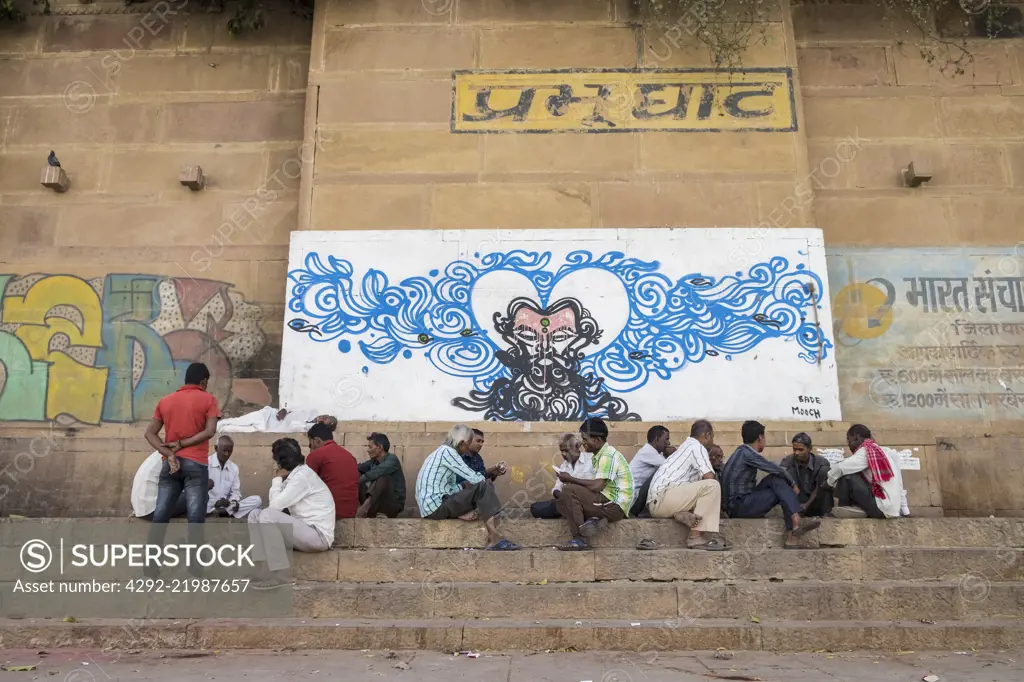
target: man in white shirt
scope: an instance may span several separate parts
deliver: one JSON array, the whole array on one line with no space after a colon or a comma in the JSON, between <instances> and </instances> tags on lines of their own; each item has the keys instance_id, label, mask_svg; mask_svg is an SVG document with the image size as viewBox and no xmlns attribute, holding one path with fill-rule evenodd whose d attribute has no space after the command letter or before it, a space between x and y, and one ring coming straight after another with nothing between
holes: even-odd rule
<instances>
[{"instance_id":1,"label":"man in white shirt","mask_svg":"<svg viewBox=\"0 0 1024 682\"><path fill-rule=\"evenodd\" d=\"M562 481L557 478L557 472L563 472L575 478L583 480L594 480L594 471L591 453L582 451L582 439L579 433L564 433L559 440L559 448L563 461L555 470L556 478L552 493L554 499L536 502L531 505L531 514L534 518L545 519L555 519L562 518L556 507L557 500L560 495L563 485Z\"/></svg>"},{"instance_id":2,"label":"man in white shirt","mask_svg":"<svg viewBox=\"0 0 1024 682\"><path fill-rule=\"evenodd\" d=\"M163 462L163 457L160 452L154 451L140 466L135 475L131 493L131 502L133 510L133 516L145 520L150 520L155 509L158 492L159 478ZM184 493L182 493L170 517L175 518L184 517L187 511Z\"/></svg>"},{"instance_id":3,"label":"man in white shirt","mask_svg":"<svg viewBox=\"0 0 1024 682\"><path fill-rule=\"evenodd\" d=\"M647 506L650 484L655 474L664 463L672 450L669 431L665 426L657 425L650 428L647 434L647 444L638 450L630 462L630 468L636 493L634 501L630 511L630 516L639 517Z\"/></svg>"},{"instance_id":4,"label":"man in white shirt","mask_svg":"<svg viewBox=\"0 0 1024 682\"><path fill-rule=\"evenodd\" d=\"M251 496L241 499L239 467L229 460L233 453L234 441L230 436L221 435L214 448L215 456L209 460L209 478L213 485L210 489L208 499L207 514L225 517L243 518L261 505L260 496Z\"/></svg>"},{"instance_id":5,"label":"man in white shirt","mask_svg":"<svg viewBox=\"0 0 1024 682\"><path fill-rule=\"evenodd\" d=\"M234 418L222 419L217 423L217 433L305 433L313 422L318 418L317 411L312 409L301 409L297 410L277 409L268 406L256 411Z\"/></svg>"},{"instance_id":6,"label":"man in white shirt","mask_svg":"<svg viewBox=\"0 0 1024 682\"><path fill-rule=\"evenodd\" d=\"M278 524L290 524L292 546L295 550L305 552L323 552L329 550L334 540L335 530L335 500L325 483L306 465L298 442L290 437L276 440L272 447L273 458L278 467L269 492L269 508L252 511L248 517L250 536L254 545L253 560L266 562L265 570L261 575L262 580L253 587L257 589L270 589L289 582L279 573L290 567L283 534Z\"/></svg>"},{"instance_id":7,"label":"man in white shirt","mask_svg":"<svg viewBox=\"0 0 1024 682\"><path fill-rule=\"evenodd\" d=\"M847 431L847 442L852 455L831 466L826 483L833 488L837 507L833 509L833 515L838 518L898 518L904 505L904 492L900 465L897 457L881 448L872 438L871 432L865 425L855 424Z\"/></svg>"},{"instance_id":8,"label":"man in white shirt","mask_svg":"<svg viewBox=\"0 0 1024 682\"><path fill-rule=\"evenodd\" d=\"M725 545L718 533L719 529L721 506L721 489L706 449L713 444L714 434L712 424L706 420L698 420L691 426L690 435L676 451L655 473L650 485L648 505L653 518L672 518L689 529L687 548L720 551L725 549ZM703 533L708 533L712 537L706 538Z\"/></svg>"}]
</instances>

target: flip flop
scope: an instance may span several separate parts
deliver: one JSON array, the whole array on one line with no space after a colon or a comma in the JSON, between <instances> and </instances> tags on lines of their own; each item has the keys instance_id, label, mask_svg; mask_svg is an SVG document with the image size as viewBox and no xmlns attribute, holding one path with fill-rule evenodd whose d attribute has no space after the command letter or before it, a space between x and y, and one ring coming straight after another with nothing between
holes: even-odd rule
<instances>
[{"instance_id":1,"label":"flip flop","mask_svg":"<svg viewBox=\"0 0 1024 682\"><path fill-rule=\"evenodd\" d=\"M487 547L486 549L490 551L516 551L521 549L521 546L507 539L503 538L493 545Z\"/></svg>"},{"instance_id":2,"label":"flip flop","mask_svg":"<svg viewBox=\"0 0 1024 682\"><path fill-rule=\"evenodd\" d=\"M717 537L710 540L698 548L707 551L725 551L727 548L726 542Z\"/></svg>"},{"instance_id":3,"label":"flip flop","mask_svg":"<svg viewBox=\"0 0 1024 682\"><path fill-rule=\"evenodd\" d=\"M821 525L821 521L818 519L803 519L802 517L800 527L793 531L793 537L800 537L813 530L817 529Z\"/></svg>"},{"instance_id":4,"label":"flip flop","mask_svg":"<svg viewBox=\"0 0 1024 682\"><path fill-rule=\"evenodd\" d=\"M558 546L557 549L561 551L589 551L592 549L585 541L577 539L573 539L564 545Z\"/></svg>"},{"instance_id":5,"label":"flip flop","mask_svg":"<svg viewBox=\"0 0 1024 682\"><path fill-rule=\"evenodd\" d=\"M648 538L644 538L637 544L636 549L648 551L653 550L657 550L658 546L656 542Z\"/></svg>"}]
</instances>

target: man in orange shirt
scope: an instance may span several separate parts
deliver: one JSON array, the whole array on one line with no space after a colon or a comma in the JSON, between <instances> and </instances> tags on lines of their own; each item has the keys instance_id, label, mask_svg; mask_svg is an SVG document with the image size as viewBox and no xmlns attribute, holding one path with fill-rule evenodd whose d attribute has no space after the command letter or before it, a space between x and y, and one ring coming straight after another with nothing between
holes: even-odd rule
<instances>
[{"instance_id":1,"label":"man in orange shirt","mask_svg":"<svg viewBox=\"0 0 1024 682\"><path fill-rule=\"evenodd\" d=\"M184 385L174 393L164 397L158 403L145 435L147 442L165 458L160 473L156 506L152 518L153 524L166 524L171 517L176 503L184 491L188 523L193 524L205 523L209 485L208 464L208 442L215 434L220 412L216 398L205 390L211 374L204 363L193 363L187 368ZM165 529L160 526L158 534L161 540ZM162 427L164 440L158 435Z\"/></svg>"},{"instance_id":2,"label":"man in orange shirt","mask_svg":"<svg viewBox=\"0 0 1024 682\"><path fill-rule=\"evenodd\" d=\"M315 472L330 490L335 502L336 519L355 518L359 503L359 494L358 489L360 476L355 458L349 452L334 441L332 429L326 423L315 423L307 432L310 452L306 459L306 465Z\"/></svg>"}]
</instances>

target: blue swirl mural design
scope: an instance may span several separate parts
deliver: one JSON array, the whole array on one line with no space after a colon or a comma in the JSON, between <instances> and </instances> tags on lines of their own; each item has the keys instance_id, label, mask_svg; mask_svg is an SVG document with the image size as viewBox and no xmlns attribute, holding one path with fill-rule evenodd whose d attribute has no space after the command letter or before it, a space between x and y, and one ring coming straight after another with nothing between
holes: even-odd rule
<instances>
[{"instance_id":1,"label":"blue swirl mural design","mask_svg":"<svg viewBox=\"0 0 1024 682\"><path fill-rule=\"evenodd\" d=\"M794 351L809 364L825 359L833 345L810 314L823 287L819 275L778 255L735 274L718 278L696 272L674 279L660 272L660 262L629 258L617 250L598 255L585 250L571 251L561 263L552 263L552 253L512 250L474 256L477 262L455 261L438 270L392 283L384 272L372 268L360 277L347 259L309 253L302 268L289 272L288 327L318 343L335 343L342 354L358 349L369 362L383 364L420 355L444 374L473 380L469 397L453 399L452 404L494 420L573 420L596 416L612 419L641 419L629 410L622 396L644 387L652 378L667 379L691 363L732 360L733 356L751 351L766 339L781 338L795 341ZM595 269L611 274L621 283L628 303L628 319L614 338L605 338L599 319L576 298L549 300L558 283L568 275ZM474 287L484 275L504 271L520 274L535 286L538 300L519 296L491 320L477 320L472 309Z\"/></svg>"}]
</instances>

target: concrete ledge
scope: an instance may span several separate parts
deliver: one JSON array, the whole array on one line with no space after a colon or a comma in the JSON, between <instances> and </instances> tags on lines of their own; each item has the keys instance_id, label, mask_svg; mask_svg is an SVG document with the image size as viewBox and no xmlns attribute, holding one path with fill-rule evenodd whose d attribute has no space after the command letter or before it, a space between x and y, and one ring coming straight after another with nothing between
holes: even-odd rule
<instances>
[{"instance_id":1,"label":"concrete ledge","mask_svg":"<svg viewBox=\"0 0 1024 682\"><path fill-rule=\"evenodd\" d=\"M1024 548L1024 517L978 518L912 518L884 520L855 520L823 519L821 528L807 535L808 546L844 547L999 548ZM449 549L482 548L487 544L482 524L457 521L431 521L420 519L344 519L337 523L335 547L352 549L365 548ZM629 519L611 525L609 531L593 539L596 548L633 549L641 538L651 538L664 548L683 548L685 541L685 530L672 520ZM737 550L754 551L783 547L783 529L781 517L749 520L723 520L721 530ZM514 519L501 521L499 528L506 536L527 548L548 548L566 542L569 533L563 520ZM0 517L0 547L6 544L5 524L22 523L63 524L101 523L124 523L124 518L43 518L21 519ZM212 523L246 523L242 521L218 521Z\"/></svg>"},{"instance_id":2,"label":"concrete ledge","mask_svg":"<svg viewBox=\"0 0 1024 682\"><path fill-rule=\"evenodd\" d=\"M519 650L531 651L553 649L632 651L708 650L719 647L740 650L803 651L895 650L1010 649L1024 646L1024 624L1018 621L987 621L970 624L952 622L830 621L815 622L764 620L759 624L717 620L680 621L556 620L515 621L403 620L218 619L166 624L160 621L93 621L74 623L46 620L20 621L0 620L0 648L76 648L279 649L285 646L300 650L332 649Z\"/></svg>"},{"instance_id":3,"label":"concrete ledge","mask_svg":"<svg viewBox=\"0 0 1024 682\"><path fill-rule=\"evenodd\" d=\"M601 549L590 552L562 552L552 549L528 549L507 554L480 550L384 549L335 550L324 554L294 554L297 578L304 581L381 582L582 582L620 580L650 581L756 579L791 580L818 579L829 576L837 580L958 580L967 573L993 581L1024 580L1024 550L968 548L824 548L811 552L795 552L778 549L707 552L679 549L640 551L633 549Z\"/></svg>"},{"instance_id":4,"label":"concrete ledge","mask_svg":"<svg viewBox=\"0 0 1024 682\"><path fill-rule=\"evenodd\" d=\"M987 618L1024 620L1024 583L962 581L924 582L904 581L841 582L830 581L764 582L746 580L731 582L687 582L663 583L621 581L600 583L558 583L542 585L498 583L308 583L295 586L293 612L316 618L483 619L554 619L564 615L574 619L632 619L636 620L730 618L743 622L754 616L815 621L843 614L853 620L884 620L909 619L980 621Z\"/></svg>"},{"instance_id":5,"label":"concrete ledge","mask_svg":"<svg viewBox=\"0 0 1024 682\"><path fill-rule=\"evenodd\" d=\"M841 547L1024 547L1024 519L1006 518L905 518L879 521L824 519L820 529L808 534L810 545ZM485 546L486 536L481 524L456 521L427 521L419 519L359 519L342 528L335 546L351 548L461 548ZM594 539L594 547L632 549L641 538L651 538L667 549L684 547L685 533L681 526L670 520L645 520L629 519L612 525L608 531ZM780 548L783 543L782 519L723 520L722 532L737 549L752 551L768 548ZM569 538L565 521L511 520L502 522L499 528L508 537L523 546L532 548L549 547L563 543Z\"/></svg>"}]
</instances>

